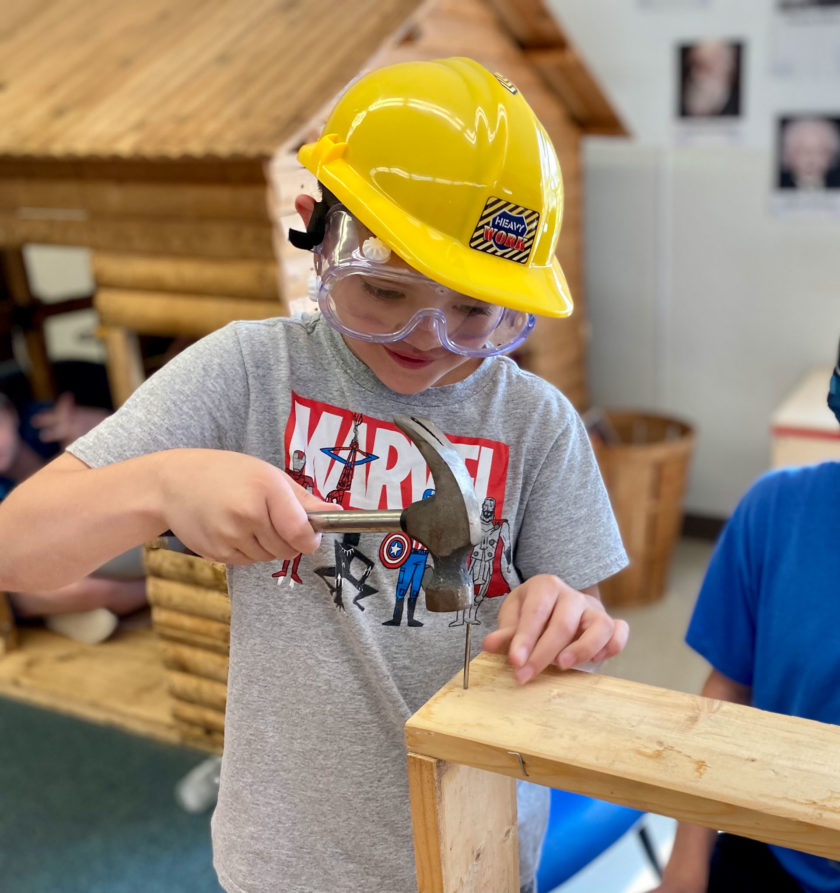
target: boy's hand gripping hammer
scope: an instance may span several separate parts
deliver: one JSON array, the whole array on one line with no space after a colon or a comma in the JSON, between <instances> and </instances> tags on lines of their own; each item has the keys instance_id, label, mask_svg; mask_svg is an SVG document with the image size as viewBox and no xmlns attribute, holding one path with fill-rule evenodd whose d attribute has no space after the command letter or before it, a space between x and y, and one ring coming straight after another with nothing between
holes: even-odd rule
<instances>
[{"instance_id":1,"label":"boy's hand gripping hammer","mask_svg":"<svg viewBox=\"0 0 840 893\"><path fill-rule=\"evenodd\" d=\"M417 446L427 463L434 480L435 492L431 497L414 502L402 510L355 510L308 513L313 528L320 532L343 532L404 531L408 536L421 542L429 551L433 560L432 576L424 586L426 608L433 612L449 612L469 609L473 599L473 582L466 566L473 547L481 538L480 505L463 460L442 431L430 421L416 417L399 416L394 419L395 423Z\"/></svg>"}]
</instances>

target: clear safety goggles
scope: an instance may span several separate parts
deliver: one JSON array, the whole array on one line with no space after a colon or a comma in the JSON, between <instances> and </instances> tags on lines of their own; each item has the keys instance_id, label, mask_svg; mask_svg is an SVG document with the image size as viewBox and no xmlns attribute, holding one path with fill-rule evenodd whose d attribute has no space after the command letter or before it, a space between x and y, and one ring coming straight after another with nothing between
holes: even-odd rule
<instances>
[{"instance_id":1,"label":"clear safety goggles","mask_svg":"<svg viewBox=\"0 0 840 893\"><path fill-rule=\"evenodd\" d=\"M342 206L337 204L328 211L324 239L314 250L316 276L309 294L332 326L349 337L370 342L387 343L404 340L419 327L433 330L441 344L450 351L470 357L487 357L508 352L523 342L535 325L533 314L488 303L460 293L433 281L408 266L381 241Z\"/></svg>"}]
</instances>

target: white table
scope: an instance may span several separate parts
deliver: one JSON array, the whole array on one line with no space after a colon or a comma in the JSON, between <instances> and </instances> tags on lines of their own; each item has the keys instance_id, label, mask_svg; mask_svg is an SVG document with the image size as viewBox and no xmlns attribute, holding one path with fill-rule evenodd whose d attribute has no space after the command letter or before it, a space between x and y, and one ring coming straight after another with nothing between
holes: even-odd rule
<instances>
[{"instance_id":1,"label":"white table","mask_svg":"<svg viewBox=\"0 0 840 893\"><path fill-rule=\"evenodd\" d=\"M832 367L827 366L813 369L783 402L771 417L772 467L800 466L830 459L840 460L840 426L827 404L827 396Z\"/></svg>"}]
</instances>

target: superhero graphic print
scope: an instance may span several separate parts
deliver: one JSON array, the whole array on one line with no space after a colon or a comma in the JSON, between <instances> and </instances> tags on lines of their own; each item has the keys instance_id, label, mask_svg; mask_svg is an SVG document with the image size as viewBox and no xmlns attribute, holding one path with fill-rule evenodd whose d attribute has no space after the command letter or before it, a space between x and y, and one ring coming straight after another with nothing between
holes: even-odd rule
<instances>
[{"instance_id":1,"label":"superhero graphic print","mask_svg":"<svg viewBox=\"0 0 840 893\"><path fill-rule=\"evenodd\" d=\"M348 510L399 509L434 494L434 481L420 451L394 423L292 394L292 408L284 434L285 468L290 475L309 491ZM433 560L425 546L403 532L383 534L378 549L367 555L363 546L372 536L355 533L333 534L335 563L324 566L322 557L298 555L273 574L279 584L295 585L308 573L319 578L339 611L359 609L384 626L423 627L423 584L432 571ZM484 439L452 436L446 433L464 461L482 505L482 538L470 556L470 571L475 587L475 603L468 612L459 612L451 625L480 621L478 615L481 601L507 593L517 581L512 562L512 546L509 523L502 517L508 462L508 445Z\"/></svg>"}]
</instances>

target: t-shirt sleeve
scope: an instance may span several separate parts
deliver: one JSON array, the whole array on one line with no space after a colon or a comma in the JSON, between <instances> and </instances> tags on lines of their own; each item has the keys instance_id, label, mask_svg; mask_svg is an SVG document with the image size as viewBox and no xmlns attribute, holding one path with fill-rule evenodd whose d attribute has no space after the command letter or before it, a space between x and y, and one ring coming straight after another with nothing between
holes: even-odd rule
<instances>
[{"instance_id":1,"label":"t-shirt sleeve","mask_svg":"<svg viewBox=\"0 0 840 893\"><path fill-rule=\"evenodd\" d=\"M556 437L544 458L527 496L527 504L517 542L515 563L523 580L540 573L554 573L574 588L581 589L598 583L622 569L628 561L606 490L585 428L578 414L569 409Z\"/></svg>"},{"instance_id":2,"label":"t-shirt sleeve","mask_svg":"<svg viewBox=\"0 0 840 893\"><path fill-rule=\"evenodd\" d=\"M760 582L759 544L762 536L760 526L766 513L762 508L762 486L753 488L742 500L727 523L714 550L692 614L685 641L722 674L742 685L752 686L755 654L757 593Z\"/></svg>"},{"instance_id":3,"label":"t-shirt sleeve","mask_svg":"<svg viewBox=\"0 0 840 893\"><path fill-rule=\"evenodd\" d=\"M235 325L229 325L200 340L177 355L139 387L119 410L69 446L67 450L93 468L166 449L183 448L240 449L238 434L243 431L248 402L248 382Z\"/></svg>"}]
</instances>

